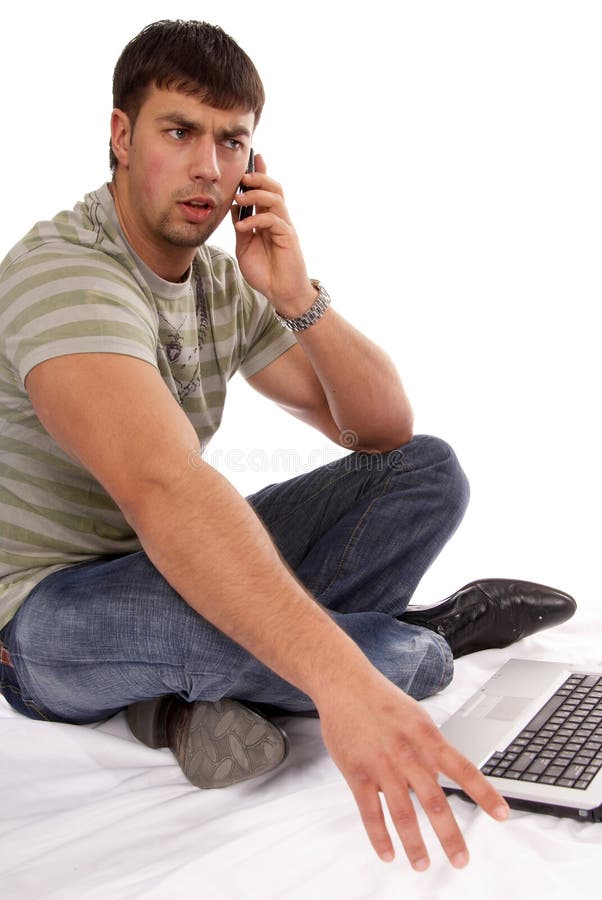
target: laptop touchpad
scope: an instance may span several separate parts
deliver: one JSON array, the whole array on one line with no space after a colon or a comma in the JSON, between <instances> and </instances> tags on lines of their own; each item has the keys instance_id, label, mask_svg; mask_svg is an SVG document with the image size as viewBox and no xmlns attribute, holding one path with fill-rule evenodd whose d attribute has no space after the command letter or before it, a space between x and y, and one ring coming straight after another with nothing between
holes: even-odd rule
<instances>
[{"instance_id":1,"label":"laptop touchpad","mask_svg":"<svg viewBox=\"0 0 602 900\"><path fill-rule=\"evenodd\" d=\"M503 721L511 721L518 717L529 704L532 701L529 699L511 696L497 698L497 703L485 713L485 718Z\"/></svg>"}]
</instances>

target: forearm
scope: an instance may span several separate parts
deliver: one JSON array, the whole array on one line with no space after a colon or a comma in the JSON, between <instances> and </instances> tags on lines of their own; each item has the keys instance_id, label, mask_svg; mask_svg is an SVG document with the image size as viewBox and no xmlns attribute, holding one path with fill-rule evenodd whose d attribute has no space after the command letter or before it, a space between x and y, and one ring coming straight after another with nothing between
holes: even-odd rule
<instances>
[{"instance_id":1,"label":"forearm","mask_svg":"<svg viewBox=\"0 0 602 900\"><path fill-rule=\"evenodd\" d=\"M350 431L357 435L357 449L388 450L408 442L412 436L413 414L401 380L389 357L378 347L329 307L320 320L304 331L298 333L297 338L312 366L322 386L331 414L341 433L348 437Z\"/></svg>"},{"instance_id":2,"label":"forearm","mask_svg":"<svg viewBox=\"0 0 602 900\"><path fill-rule=\"evenodd\" d=\"M318 706L322 689L368 677L373 667L354 643L304 589L282 561L269 536L249 505L219 473L199 460L199 468L187 466L183 476L170 485L151 487L131 511L124 510L149 558L169 583L192 608L282 677L310 696Z\"/></svg>"},{"instance_id":3,"label":"forearm","mask_svg":"<svg viewBox=\"0 0 602 900\"><path fill-rule=\"evenodd\" d=\"M320 383L332 419L341 435L354 432L357 437L356 449L386 451L409 441L412 435L412 415L410 406L397 372L386 354L329 308L319 321L296 335ZM317 290L309 279L299 243L285 206L281 187L266 175L265 163L259 154L256 158L256 173L245 175L242 182L250 189L243 203L255 203L258 214L237 223L237 255L243 274L249 283L267 297L281 316L294 319L306 312L316 300ZM342 440L343 445L350 446L350 440Z\"/></svg>"}]
</instances>

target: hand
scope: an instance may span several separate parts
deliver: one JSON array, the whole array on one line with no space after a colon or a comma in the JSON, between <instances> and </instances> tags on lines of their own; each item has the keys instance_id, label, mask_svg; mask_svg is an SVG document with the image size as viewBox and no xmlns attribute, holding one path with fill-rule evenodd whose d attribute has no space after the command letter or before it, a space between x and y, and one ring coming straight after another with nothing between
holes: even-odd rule
<instances>
[{"instance_id":1,"label":"hand","mask_svg":"<svg viewBox=\"0 0 602 900\"><path fill-rule=\"evenodd\" d=\"M232 216L237 235L236 252L242 273L247 281L269 299L280 314L292 317L302 314L311 306L318 293L309 280L299 242L285 205L282 188L277 182L267 176L265 162L259 153L255 158L256 172L243 175L243 184L250 189L244 194L235 195ZM254 215L239 222L238 215L240 205L255 205L256 211Z\"/></svg>"},{"instance_id":2,"label":"hand","mask_svg":"<svg viewBox=\"0 0 602 900\"><path fill-rule=\"evenodd\" d=\"M325 700L317 702L325 744L353 793L369 838L377 854L386 862L394 858L393 846L384 821L379 792L383 794L392 819L407 856L414 869L422 872L430 863L410 796L411 788L423 807L452 865L458 868L468 864L468 851L445 795L437 780L437 772L444 773L451 778L487 812L495 819L504 820L509 812L507 804L476 767L447 742L422 707L378 673L371 683L363 682L356 694L327 691Z\"/></svg>"}]
</instances>

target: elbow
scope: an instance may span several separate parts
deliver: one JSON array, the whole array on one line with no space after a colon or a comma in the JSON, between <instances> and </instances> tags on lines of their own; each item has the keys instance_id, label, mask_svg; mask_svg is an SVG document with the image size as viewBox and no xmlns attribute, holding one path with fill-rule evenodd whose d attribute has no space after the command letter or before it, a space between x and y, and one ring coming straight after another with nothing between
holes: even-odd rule
<instances>
[{"instance_id":1,"label":"elbow","mask_svg":"<svg viewBox=\"0 0 602 900\"><path fill-rule=\"evenodd\" d=\"M397 446L402 446L411 442L414 436L414 418L412 409L408 408L408 413L399 434L400 439L396 445Z\"/></svg>"},{"instance_id":2,"label":"elbow","mask_svg":"<svg viewBox=\"0 0 602 900\"><path fill-rule=\"evenodd\" d=\"M413 410L408 406L401 415L387 425L387 427L382 429L379 435L374 435L373 439L365 442L371 446L362 448L370 452L378 452L383 453L391 451L407 444L413 439L414 435L413 427L414 423Z\"/></svg>"},{"instance_id":3,"label":"elbow","mask_svg":"<svg viewBox=\"0 0 602 900\"><path fill-rule=\"evenodd\" d=\"M414 435L411 427L405 430L397 432L389 437L389 439L378 442L378 446L371 447L372 452L387 453L404 446L411 442Z\"/></svg>"},{"instance_id":4,"label":"elbow","mask_svg":"<svg viewBox=\"0 0 602 900\"><path fill-rule=\"evenodd\" d=\"M381 452L386 452L408 444L413 439L414 433L414 418L412 410L408 403L406 408L396 421L391 423L390 427L379 448Z\"/></svg>"},{"instance_id":5,"label":"elbow","mask_svg":"<svg viewBox=\"0 0 602 900\"><path fill-rule=\"evenodd\" d=\"M389 449L395 449L399 447L403 446L411 442L414 436L413 427L413 423L410 423L403 431L399 432L396 439L394 445Z\"/></svg>"}]
</instances>

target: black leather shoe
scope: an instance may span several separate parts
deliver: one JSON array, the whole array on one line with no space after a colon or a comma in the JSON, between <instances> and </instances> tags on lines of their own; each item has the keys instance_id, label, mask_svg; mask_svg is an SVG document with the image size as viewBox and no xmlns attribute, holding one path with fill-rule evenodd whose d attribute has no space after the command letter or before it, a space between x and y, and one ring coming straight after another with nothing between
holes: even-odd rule
<instances>
[{"instance_id":1,"label":"black leather shoe","mask_svg":"<svg viewBox=\"0 0 602 900\"><path fill-rule=\"evenodd\" d=\"M444 637L452 649L453 657L458 658L466 654L492 648L502 648L539 631L559 624L571 618L577 608L573 598L566 593L535 583L505 579L485 579L469 583L436 606L405 613L397 618L405 623L429 628Z\"/></svg>"}]
</instances>

